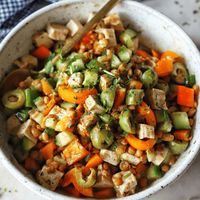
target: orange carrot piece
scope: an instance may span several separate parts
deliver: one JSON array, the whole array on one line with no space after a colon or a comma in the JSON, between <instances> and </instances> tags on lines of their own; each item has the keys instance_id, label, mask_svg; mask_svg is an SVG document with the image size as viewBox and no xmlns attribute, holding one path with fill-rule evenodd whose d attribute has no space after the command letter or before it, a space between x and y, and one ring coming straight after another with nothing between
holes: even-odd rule
<instances>
[{"instance_id":1,"label":"orange carrot piece","mask_svg":"<svg viewBox=\"0 0 200 200\"><path fill-rule=\"evenodd\" d=\"M47 80L43 79L41 80L42 90L45 95L49 95L52 94L53 90L52 86L51 86Z\"/></svg>"},{"instance_id":2,"label":"orange carrot piece","mask_svg":"<svg viewBox=\"0 0 200 200\"><path fill-rule=\"evenodd\" d=\"M55 148L56 150L56 145L52 142L49 143L43 147L40 151L42 155L45 159L46 160L53 158L54 152Z\"/></svg>"},{"instance_id":3,"label":"orange carrot piece","mask_svg":"<svg viewBox=\"0 0 200 200\"><path fill-rule=\"evenodd\" d=\"M96 154L92 156L89 160L86 165L83 169L83 171L82 169L83 174L89 171L91 169L89 168L94 168L101 164L103 161L101 157L97 154Z\"/></svg>"},{"instance_id":4,"label":"orange carrot piece","mask_svg":"<svg viewBox=\"0 0 200 200\"><path fill-rule=\"evenodd\" d=\"M46 47L42 45L42 46L39 47L32 52L32 55L40 59L45 59L49 57L51 53L49 49Z\"/></svg>"},{"instance_id":5,"label":"orange carrot piece","mask_svg":"<svg viewBox=\"0 0 200 200\"><path fill-rule=\"evenodd\" d=\"M71 184L72 183L78 192L83 195L89 197L93 197L93 192L92 188L84 188L79 186L75 177L75 168L72 169L65 174L64 178L61 183L62 186L65 187Z\"/></svg>"},{"instance_id":6,"label":"orange carrot piece","mask_svg":"<svg viewBox=\"0 0 200 200\"><path fill-rule=\"evenodd\" d=\"M74 186L78 192L85 196L89 197L93 197L93 189L91 188L86 188L80 187L75 178L74 177L73 184Z\"/></svg>"},{"instance_id":7,"label":"orange carrot piece","mask_svg":"<svg viewBox=\"0 0 200 200\"><path fill-rule=\"evenodd\" d=\"M74 177L73 178L74 174L73 175L74 172L74 168L70 170L64 175L64 177L61 182L61 186L64 187L65 187L69 186L72 182Z\"/></svg>"},{"instance_id":8,"label":"orange carrot piece","mask_svg":"<svg viewBox=\"0 0 200 200\"><path fill-rule=\"evenodd\" d=\"M45 110L44 109L43 113L45 116L48 115L48 114L54 106L56 103L55 99L53 97L47 104L47 106Z\"/></svg>"},{"instance_id":9,"label":"orange carrot piece","mask_svg":"<svg viewBox=\"0 0 200 200\"><path fill-rule=\"evenodd\" d=\"M189 88L184 86L179 86L181 85L177 86L177 104L184 106L191 107L195 106L194 105L194 90L193 88Z\"/></svg>"},{"instance_id":10,"label":"orange carrot piece","mask_svg":"<svg viewBox=\"0 0 200 200\"><path fill-rule=\"evenodd\" d=\"M124 88L117 88L115 98L114 104L114 108L118 108L121 104L122 105L125 99L126 93L126 89Z\"/></svg>"},{"instance_id":11,"label":"orange carrot piece","mask_svg":"<svg viewBox=\"0 0 200 200\"><path fill-rule=\"evenodd\" d=\"M142 50L137 50L136 53L136 55L140 56L146 59L149 58L149 55L146 51Z\"/></svg>"},{"instance_id":12,"label":"orange carrot piece","mask_svg":"<svg viewBox=\"0 0 200 200\"><path fill-rule=\"evenodd\" d=\"M37 161L32 158L28 157L28 159L27 157L24 164L24 168L28 171L37 171L39 168L39 166L37 162L35 162Z\"/></svg>"},{"instance_id":13,"label":"orange carrot piece","mask_svg":"<svg viewBox=\"0 0 200 200\"><path fill-rule=\"evenodd\" d=\"M163 53L162 52L161 59L169 59L174 61L175 59L180 57L178 54L172 51L167 51Z\"/></svg>"},{"instance_id":14,"label":"orange carrot piece","mask_svg":"<svg viewBox=\"0 0 200 200\"><path fill-rule=\"evenodd\" d=\"M155 145L156 141L157 140L151 139L145 140L141 140L137 138L132 134L128 134L126 137L127 142L134 148L138 150L142 150L142 151L150 149Z\"/></svg>"},{"instance_id":15,"label":"orange carrot piece","mask_svg":"<svg viewBox=\"0 0 200 200\"><path fill-rule=\"evenodd\" d=\"M95 95L97 94L97 90L93 88L94 89L85 89L80 91L76 91L71 88L69 88L63 85L62 85L58 87L58 93L62 100L66 101L70 103L80 104L84 104L85 102L85 101L89 95Z\"/></svg>"},{"instance_id":16,"label":"orange carrot piece","mask_svg":"<svg viewBox=\"0 0 200 200\"><path fill-rule=\"evenodd\" d=\"M155 127L157 122L156 123L156 118L154 113L152 109L144 102L142 102L141 106L138 106L138 110L139 114L145 117L147 124Z\"/></svg>"},{"instance_id":17,"label":"orange carrot piece","mask_svg":"<svg viewBox=\"0 0 200 200\"><path fill-rule=\"evenodd\" d=\"M162 61L162 59L158 61L156 67L154 68L159 77L163 77L167 76L171 74L173 70L173 62L172 60L164 59Z\"/></svg>"},{"instance_id":18,"label":"orange carrot piece","mask_svg":"<svg viewBox=\"0 0 200 200\"><path fill-rule=\"evenodd\" d=\"M135 85L135 89L141 89L143 86L142 82L134 80L133 81Z\"/></svg>"},{"instance_id":19,"label":"orange carrot piece","mask_svg":"<svg viewBox=\"0 0 200 200\"><path fill-rule=\"evenodd\" d=\"M82 159L90 153L80 144L78 140L75 140L73 141L64 149L63 154L65 157L66 161L68 165L71 165L76 162Z\"/></svg>"},{"instance_id":20,"label":"orange carrot piece","mask_svg":"<svg viewBox=\"0 0 200 200\"><path fill-rule=\"evenodd\" d=\"M104 189L94 192L94 197L100 199L105 199L114 197L114 192L112 188L104 188Z\"/></svg>"},{"instance_id":21,"label":"orange carrot piece","mask_svg":"<svg viewBox=\"0 0 200 200\"><path fill-rule=\"evenodd\" d=\"M147 168L145 164L141 162L135 167L137 168L135 168L137 175L142 175L144 172L145 174L145 172Z\"/></svg>"},{"instance_id":22,"label":"orange carrot piece","mask_svg":"<svg viewBox=\"0 0 200 200\"><path fill-rule=\"evenodd\" d=\"M177 130L173 132L175 139L181 140L184 141L190 141L191 139L191 135L190 130Z\"/></svg>"},{"instance_id":23,"label":"orange carrot piece","mask_svg":"<svg viewBox=\"0 0 200 200\"><path fill-rule=\"evenodd\" d=\"M151 51L153 57L155 57L159 59L160 59L160 53L157 51L153 49Z\"/></svg>"},{"instance_id":24,"label":"orange carrot piece","mask_svg":"<svg viewBox=\"0 0 200 200\"><path fill-rule=\"evenodd\" d=\"M81 198L81 195L78 191L74 186L71 185L63 189L66 191L68 195L79 198L80 196Z\"/></svg>"}]
</instances>

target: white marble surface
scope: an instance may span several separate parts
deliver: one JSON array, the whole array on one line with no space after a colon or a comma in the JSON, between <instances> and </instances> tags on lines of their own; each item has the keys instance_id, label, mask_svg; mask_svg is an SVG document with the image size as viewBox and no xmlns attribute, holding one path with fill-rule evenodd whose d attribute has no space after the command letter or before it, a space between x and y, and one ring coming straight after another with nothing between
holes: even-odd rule
<instances>
[{"instance_id":1,"label":"white marble surface","mask_svg":"<svg viewBox=\"0 0 200 200\"><path fill-rule=\"evenodd\" d=\"M200 0L146 0L145 4L150 6L160 11L169 17L182 27L191 37L200 49L200 36L199 32L200 28ZM145 200L149 199L150 200L167 200L171 199L176 200L200 200L200 198L196 198L200 195L200 175L199 171L200 167L200 154L192 165L182 177L174 183L149 198L143 199ZM24 200L28 198L30 200L43 200L45 199L27 189L25 186L20 183L0 164L0 200Z\"/></svg>"}]
</instances>

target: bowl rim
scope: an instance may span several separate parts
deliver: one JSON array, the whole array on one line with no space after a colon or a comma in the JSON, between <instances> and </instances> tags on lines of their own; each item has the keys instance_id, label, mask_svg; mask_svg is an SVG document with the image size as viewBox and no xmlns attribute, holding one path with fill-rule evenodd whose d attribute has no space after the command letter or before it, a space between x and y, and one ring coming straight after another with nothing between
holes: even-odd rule
<instances>
[{"instance_id":1,"label":"bowl rim","mask_svg":"<svg viewBox=\"0 0 200 200\"><path fill-rule=\"evenodd\" d=\"M62 200L67 199L76 199L76 198L68 196L63 195L49 190L38 184L32 180L28 177L23 175L13 164L12 160L8 158L4 152L4 145L0 149L0 159L3 164L10 172L14 177L29 189L34 192L35 192L44 198L49 199L54 198ZM142 191L126 197L122 198L122 199L126 200L134 198L134 200L142 199L151 195L157 192L165 187L171 183L185 171L191 164L197 155L199 151L200 147L200 139L192 146L195 147L191 153L185 158L186 160L180 165L178 170L175 170L172 175L166 177L158 183L154 185L152 185L148 188ZM44 7L40 9L28 16L15 26L4 39L0 42L0 54L3 49L9 42L12 37L14 37L17 32L27 24L39 16L51 10L70 4L81 2L85 0L62 0L64 1L57 2ZM189 44L197 56L200 63L200 53L194 43L186 33L174 22L163 14L157 11L152 8L141 3L129 0L127 0L123 3L129 4L138 8L150 13L164 22L169 25L173 26L174 30L179 33L184 40L185 43Z\"/></svg>"}]
</instances>

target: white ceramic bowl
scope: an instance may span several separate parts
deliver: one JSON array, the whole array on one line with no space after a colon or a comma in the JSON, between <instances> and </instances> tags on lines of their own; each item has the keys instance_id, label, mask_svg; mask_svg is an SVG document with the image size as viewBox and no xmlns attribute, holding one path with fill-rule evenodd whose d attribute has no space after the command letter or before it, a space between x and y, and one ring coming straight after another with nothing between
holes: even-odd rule
<instances>
[{"instance_id":1,"label":"white ceramic bowl","mask_svg":"<svg viewBox=\"0 0 200 200\"><path fill-rule=\"evenodd\" d=\"M132 1L124 1L114 8L113 12L118 12L126 24L129 24L142 32L141 37L142 42L151 47L162 51L171 50L177 52L185 58L185 61L190 72L196 75L197 84L200 85L200 56L196 47L189 37L173 22L158 12L139 3ZM0 45L0 79L4 76L6 72L10 70L12 62L17 58L28 52L31 47L31 37L33 33L44 28L48 22L60 22L65 23L70 19L74 17L85 21L90 12L98 10L105 1L89 0L66 0L46 7L32 14L16 26L7 36ZM200 143L200 111L198 106L196 118L196 124L193 130L193 138L187 151L183 153L176 163L165 176L155 182L145 190L123 199L132 199L136 200L141 199L152 194L166 186L180 176L191 163L199 151ZM0 159L7 169L21 182L27 187L43 196L44 198L60 200L73 199L72 197L68 197L48 190L37 184L17 162L13 156L10 148L7 144L7 138L4 127L4 118L2 113L0 116L0 150Z\"/></svg>"}]
</instances>

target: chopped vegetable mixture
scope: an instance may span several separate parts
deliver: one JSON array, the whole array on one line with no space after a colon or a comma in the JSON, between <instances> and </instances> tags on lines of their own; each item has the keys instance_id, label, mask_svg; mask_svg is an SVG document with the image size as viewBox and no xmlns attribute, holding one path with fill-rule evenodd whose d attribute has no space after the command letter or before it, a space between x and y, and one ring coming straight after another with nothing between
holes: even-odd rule
<instances>
[{"instance_id":1,"label":"chopped vegetable mixture","mask_svg":"<svg viewBox=\"0 0 200 200\"><path fill-rule=\"evenodd\" d=\"M65 56L62 55L62 48L66 39L76 34L84 26L77 20L70 20L67 25L52 23L48 24L46 30L35 33L32 38L34 49L27 55L23 56L13 63L20 68L30 69L32 75L21 81L15 89L3 94L2 103L6 110L13 110L7 120L7 129L16 159L31 173L41 185L54 191L61 190L68 195L79 197L109 198L114 197L122 197L130 195L145 189L154 181L162 177L176 161L179 156L186 150L192 137L192 129L197 105L198 87L195 81L195 75L189 73L181 55L172 51L161 52L145 47L139 43L139 33L132 29L124 26L118 14L111 14L103 19L75 46L72 52Z\"/></svg>"}]
</instances>

